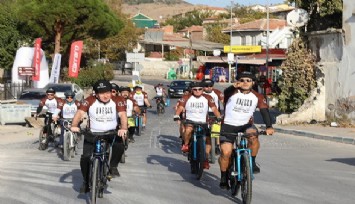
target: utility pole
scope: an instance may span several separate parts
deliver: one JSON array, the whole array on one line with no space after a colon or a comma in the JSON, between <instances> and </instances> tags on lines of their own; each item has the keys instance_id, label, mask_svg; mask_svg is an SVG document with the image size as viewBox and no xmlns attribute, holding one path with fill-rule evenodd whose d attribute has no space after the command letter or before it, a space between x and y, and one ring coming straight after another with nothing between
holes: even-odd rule
<instances>
[{"instance_id":1,"label":"utility pole","mask_svg":"<svg viewBox=\"0 0 355 204\"><path fill-rule=\"evenodd\" d=\"M192 70L192 33L193 32L189 31L189 45L190 49L189 60L189 72L187 73L188 77L189 75Z\"/></svg>"},{"instance_id":2,"label":"utility pole","mask_svg":"<svg viewBox=\"0 0 355 204\"><path fill-rule=\"evenodd\" d=\"M270 30L269 26L270 28L269 23L270 19L269 18L269 0L267 0L267 30L266 45L266 67L267 73L266 71L266 76L268 79L268 69L269 53L269 28Z\"/></svg>"},{"instance_id":3,"label":"utility pole","mask_svg":"<svg viewBox=\"0 0 355 204\"><path fill-rule=\"evenodd\" d=\"M232 33L233 17L232 13L233 5L233 1L231 1L230 17L230 53L232 53L234 55L232 52ZM232 80L231 79L231 70L232 62L228 62L229 66L228 77L228 81L230 84Z\"/></svg>"}]
</instances>

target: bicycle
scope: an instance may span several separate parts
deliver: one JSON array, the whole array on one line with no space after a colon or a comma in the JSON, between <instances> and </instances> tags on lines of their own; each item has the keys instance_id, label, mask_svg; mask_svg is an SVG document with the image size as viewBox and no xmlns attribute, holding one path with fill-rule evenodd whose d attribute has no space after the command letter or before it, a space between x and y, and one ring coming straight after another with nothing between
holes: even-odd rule
<instances>
[{"instance_id":1,"label":"bicycle","mask_svg":"<svg viewBox=\"0 0 355 204\"><path fill-rule=\"evenodd\" d=\"M157 110L157 114L158 116L164 114L165 112L165 104L162 96L157 96L153 98L156 100Z\"/></svg>"},{"instance_id":2,"label":"bicycle","mask_svg":"<svg viewBox=\"0 0 355 204\"><path fill-rule=\"evenodd\" d=\"M63 127L65 130L63 141L63 159L66 161L70 161L74 156L77 152L78 148L78 137L77 133L73 132L70 130L71 122L70 120L65 120L63 119L62 121Z\"/></svg>"},{"instance_id":3,"label":"bicycle","mask_svg":"<svg viewBox=\"0 0 355 204\"><path fill-rule=\"evenodd\" d=\"M187 121L188 124L192 124L193 125L193 129L192 136L190 140L189 147L190 150L188 154L188 159L190 163L191 173L196 174L197 181L198 180L200 180L202 176L204 169L204 163L206 159L205 149L206 147L206 140L205 142L206 136L205 131L205 127L208 123L195 122L191 121Z\"/></svg>"},{"instance_id":4,"label":"bicycle","mask_svg":"<svg viewBox=\"0 0 355 204\"><path fill-rule=\"evenodd\" d=\"M140 136L142 132L143 128L143 121L144 111L148 108L146 107L139 107L141 112L139 113L141 114L136 114L135 117L135 124L136 128L135 133L137 136Z\"/></svg>"},{"instance_id":5,"label":"bicycle","mask_svg":"<svg viewBox=\"0 0 355 204\"><path fill-rule=\"evenodd\" d=\"M60 128L57 123L52 121L52 117L53 113L47 112L45 114L45 123L41 130L40 129L39 140L39 150L45 150L48 148L49 142L54 142L56 137L58 137L60 134ZM36 119L37 121L37 116Z\"/></svg>"},{"instance_id":6,"label":"bicycle","mask_svg":"<svg viewBox=\"0 0 355 204\"><path fill-rule=\"evenodd\" d=\"M251 150L246 146L248 145L247 141L248 135L243 132L236 133L216 132L211 132L211 133L220 135L237 137L233 145L233 150L232 152L230 165L227 178L228 178L232 196L236 196L241 187L241 195L243 204L250 204L252 199L252 180L254 179L252 162L251 157ZM260 131L258 135L266 135L266 131Z\"/></svg>"},{"instance_id":7,"label":"bicycle","mask_svg":"<svg viewBox=\"0 0 355 204\"><path fill-rule=\"evenodd\" d=\"M208 130L210 133L211 145L210 158L209 158L211 163L214 164L216 160L216 150L217 140L219 140L219 135L217 134L213 134L210 132L216 132L220 130L220 123L219 125L216 121L217 118L214 116L209 116L208 121L209 128Z\"/></svg>"},{"instance_id":8,"label":"bicycle","mask_svg":"<svg viewBox=\"0 0 355 204\"><path fill-rule=\"evenodd\" d=\"M95 146L94 151L91 158L90 179L89 183L91 203L94 204L96 203L96 198L103 198L103 192L107 186L107 181L110 181L112 177L109 175L111 174L109 166L111 158L112 151L111 146L107 141L107 136L117 135L117 131L106 131L108 132L98 133L94 133L95 139ZM115 136L113 140L114 141L116 136Z\"/></svg>"}]
</instances>

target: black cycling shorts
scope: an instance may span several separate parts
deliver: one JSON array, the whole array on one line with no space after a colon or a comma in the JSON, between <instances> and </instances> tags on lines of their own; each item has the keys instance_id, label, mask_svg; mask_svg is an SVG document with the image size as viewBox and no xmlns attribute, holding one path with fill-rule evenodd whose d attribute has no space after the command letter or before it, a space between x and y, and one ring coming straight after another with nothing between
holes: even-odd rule
<instances>
[{"instance_id":1,"label":"black cycling shorts","mask_svg":"<svg viewBox=\"0 0 355 204\"><path fill-rule=\"evenodd\" d=\"M244 132L249 128L252 127L252 124L246 124L242 126L234 126L226 124L222 124L221 127L220 143L227 142L231 143L233 144L236 139L236 136L224 135L223 136L223 132L229 133L233 133Z\"/></svg>"}]
</instances>

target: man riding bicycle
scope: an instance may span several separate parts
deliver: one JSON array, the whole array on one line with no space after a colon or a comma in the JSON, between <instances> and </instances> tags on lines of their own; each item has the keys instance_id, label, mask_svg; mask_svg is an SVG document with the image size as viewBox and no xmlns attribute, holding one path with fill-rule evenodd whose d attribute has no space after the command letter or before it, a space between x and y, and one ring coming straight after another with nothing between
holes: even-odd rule
<instances>
[{"instance_id":1,"label":"man riding bicycle","mask_svg":"<svg viewBox=\"0 0 355 204\"><path fill-rule=\"evenodd\" d=\"M125 101L123 97L118 96L112 99L111 86L110 82L106 80L98 80L94 85L95 96L90 96L86 98L75 115L72 124L71 131L75 132L79 132L78 124L86 112L90 121L88 121L90 131L85 135L83 151L80 162L80 165L83 178L83 183L80 190L80 193L84 193L89 192L89 177L91 156L95 148L95 142L97 137L104 137L102 136L97 136L107 132L116 132L116 128L118 127L118 120L117 115L119 116L120 122L120 128L117 133L117 135L114 133L104 136L107 141L112 147L112 156L110 164L110 171L113 176L120 176L117 167L120 160L123 154L124 150L123 140L125 139L127 131L127 118Z\"/></svg>"},{"instance_id":2,"label":"man riding bicycle","mask_svg":"<svg viewBox=\"0 0 355 204\"><path fill-rule=\"evenodd\" d=\"M61 134L59 143L58 147L61 148L63 148L64 136L65 129L63 128L64 124L64 120L70 121L72 121L74 117L75 114L80 107L81 103L79 101L75 100L75 93L71 91L67 91L63 94L65 95L64 105L62 106L61 117L63 120L60 120L60 125L62 126L61 130Z\"/></svg>"},{"instance_id":3,"label":"man riding bicycle","mask_svg":"<svg viewBox=\"0 0 355 204\"><path fill-rule=\"evenodd\" d=\"M59 117L59 114L64 104L63 100L62 99L55 96L56 91L52 88L48 88L46 91L46 96L43 98L42 98L36 111L35 118L37 118L38 114L40 114L44 106L48 107L47 108L47 112L51 113L53 117L49 118L45 118L45 124L51 124L54 120L54 122L58 121ZM48 132L51 133L52 129Z\"/></svg>"},{"instance_id":4,"label":"man riding bicycle","mask_svg":"<svg viewBox=\"0 0 355 204\"><path fill-rule=\"evenodd\" d=\"M156 94L155 98L159 98L157 97L161 98L162 103L165 104L164 96L165 97L167 97L167 94L165 88L164 88L162 83L160 83L153 88L155 89L157 96Z\"/></svg>"},{"instance_id":5,"label":"man riding bicycle","mask_svg":"<svg viewBox=\"0 0 355 204\"><path fill-rule=\"evenodd\" d=\"M235 141L235 137L231 136L223 136L223 132L232 133L244 132L248 129L254 127L250 120L258 107L266 125L266 131L267 135L271 135L274 133L267 103L263 95L256 92L252 89L256 77L250 72L243 72L236 77L237 82L225 89L224 93L225 109L225 116L221 128L221 134L220 138L221 146L221 155L219 160L221 175L220 187L224 189L228 188L227 173L227 169L228 169L234 141ZM248 146L251 150L252 162L252 166L254 173L259 173L260 169L256 164L255 159L257 155L260 145L257 134L255 134L248 138Z\"/></svg>"},{"instance_id":6,"label":"man riding bicycle","mask_svg":"<svg viewBox=\"0 0 355 204\"><path fill-rule=\"evenodd\" d=\"M146 92L142 91L142 87L138 86L136 86L135 85L133 93L132 91L129 97L137 101L139 108L140 106L141 111L143 114L143 122L142 127L145 128L145 126L147 123L147 116L146 112L145 107L149 107L150 109L152 107L148 99L148 95Z\"/></svg>"},{"instance_id":7,"label":"man riding bicycle","mask_svg":"<svg viewBox=\"0 0 355 204\"><path fill-rule=\"evenodd\" d=\"M224 96L222 92L214 88L213 89L214 83L215 82L209 79L205 79L201 81L204 85L204 94L210 95L214 100L217 108L220 112L220 101L223 105L224 100ZM206 139L206 154L209 155L211 150L211 139L211 135L209 130ZM214 120L212 119L217 118L209 107L208 116L209 120ZM215 150L212 150L216 152L216 154L220 154L219 141L219 140L217 137Z\"/></svg>"},{"instance_id":8,"label":"man riding bicycle","mask_svg":"<svg viewBox=\"0 0 355 204\"><path fill-rule=\"evenodd\" d=\"M219 121L221 120L221 116L218 110L212 97L208 95L203 93L203 88L204 84L200 82L193 82L191 85L191 89L192 93L184 96L180 99L178 108L175 113L174 120L180 120L180 113L185 112L185 129L183 137L184 144L182 146L181 151L185 153L189 151L189 144L191 136L193 129L192 122L206 123L205 131L206 133L207 124L206 117L207 119L208 108L211 108L212 112L217 116L217 120ZM204 168L209 169L209 164L207 157L204 164Z\"/></svg>"},{"instance_id":9,"label":"man riding bicycle","mask_svg":"<svg viewBox=\"0 0 355 204\"><path fill-rule=\"evenodd\" d=\"M134 113L140 114L140 110L138 105L136 101L134 99L130 98L129 97L131 91L130 87L120 87L120 90L121 96L125 98L126 102L127 110L126 108L127 118L132 118ZM135 142L133 135L134 135L135 130L135 126L130 127L129 125L128 127L128 138L131 143Z\"/></svg>"}]
</instances>

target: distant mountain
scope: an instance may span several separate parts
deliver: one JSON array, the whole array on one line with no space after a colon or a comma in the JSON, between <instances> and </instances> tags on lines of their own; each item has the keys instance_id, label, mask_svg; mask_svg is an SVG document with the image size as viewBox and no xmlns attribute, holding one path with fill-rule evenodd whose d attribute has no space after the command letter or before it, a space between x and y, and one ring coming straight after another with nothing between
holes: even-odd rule
<instances>
[{"instance_id":1,"label":"distant mountain","mask_svg":"<svg viewBox=\"0 0 355 204\"><path fill-rule=\"evenodd\" d=\"M161 3L170 5L175 4L185 4L183 3L188 4L185 1L181 0L123 0L124 3L131 5L135 5L151 3Z\"/></svg>"}]
</instances>

